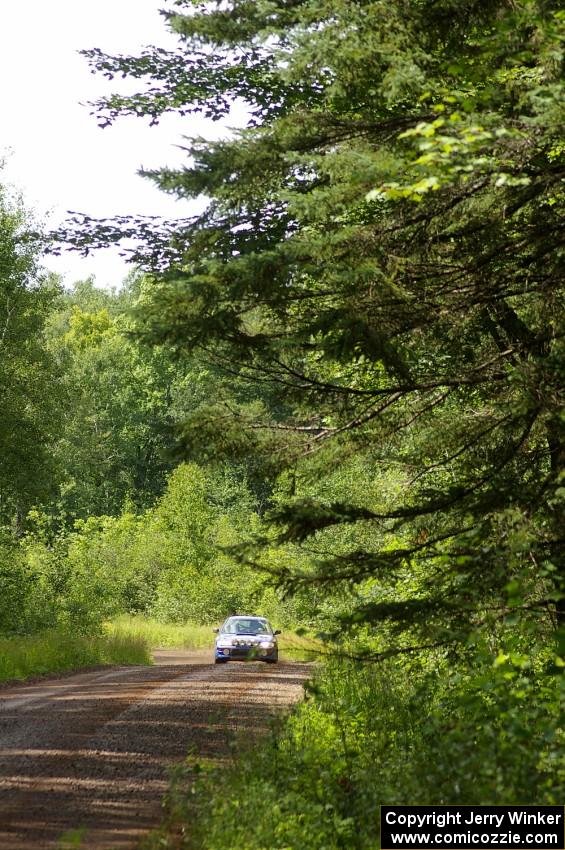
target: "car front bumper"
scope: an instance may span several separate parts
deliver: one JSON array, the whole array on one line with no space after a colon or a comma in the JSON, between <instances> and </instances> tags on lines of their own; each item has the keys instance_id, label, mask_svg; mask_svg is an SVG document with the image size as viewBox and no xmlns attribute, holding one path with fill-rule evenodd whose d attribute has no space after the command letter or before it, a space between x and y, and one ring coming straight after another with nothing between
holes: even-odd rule
<instances>
[{"instance_id":1,"label":"car front bumper","mask_svg":"<svg viewBox=\"0 0 565 850\"><path fill-rule=\"evenodd\" d=\"M216 647L215 652L215 659L221 661L237 660L244 661L248 660L261 661L269 661L278 660L278 646L270 649L254 646L243 647L240 646L236 647L228 647L224 648Z\"/></svg>"}]
</instances>

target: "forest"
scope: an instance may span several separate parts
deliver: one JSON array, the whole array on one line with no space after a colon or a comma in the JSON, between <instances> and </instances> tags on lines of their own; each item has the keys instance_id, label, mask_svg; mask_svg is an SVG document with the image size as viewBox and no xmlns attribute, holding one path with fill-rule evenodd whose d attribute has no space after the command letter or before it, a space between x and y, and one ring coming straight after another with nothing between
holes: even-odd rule
<instances>
[{"instance_id":1,"label":"forest","mask_svg":"<svg viewBox=\"0 0 565 850\"><path fill-rule=\"evenodd\" d=\"M143 172L163 191L182 199L206 199L202 212L175 222L132 216L101 219L78 213L56 232L48 232L7 188L0 195L0 665L0 680L17 675L16 646L67 647L68 665L145 658L142 645L109 636L107 624L124 615L171 624L215 625L234 611L259 611L279 626L315 638L323 661L302 702L243 763L220 774L190 763L175 779L173 826L154 845L205 850L327 850L376 848L380 804L563 804L565 786L563 710L565 654L565 348L563 335L565 231L565 12L555 0L249 0L207 3L177 0L162 12L164 25L179 37L176 51L148 47L135 56L83 51L94 72L131 87L89 105L101 127L132 115L154 124L167 112L223 120L235 101L245 103L248 124L217 141L185 138L186 167ZM112 290L99 290L89 278L68 287L41 265L46 252L91 250L121 244L133 271ZM179 844L178 822L193 825Z\"/></svg>"}]
</instances>

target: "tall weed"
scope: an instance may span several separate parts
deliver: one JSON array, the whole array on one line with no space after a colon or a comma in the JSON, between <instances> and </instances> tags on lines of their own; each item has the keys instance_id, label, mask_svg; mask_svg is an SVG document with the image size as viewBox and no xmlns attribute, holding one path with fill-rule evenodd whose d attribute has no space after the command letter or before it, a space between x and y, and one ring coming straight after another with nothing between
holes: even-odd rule
<instances>
[{"instance_id":1,"label":"tall weed","mask_svg":"<svg viewBox=\"0 0 565 850\"><path fill-rule=\"evenodd\" d=\"M61 631L50 631L31 636L7 638L0 638L0 682L25 679L33 676L82 669L87 667L110 664L151 664L148 646L141 638L123 635L94 636L74 635Z\"/></svg>"},{"instance_id":2,"label":"tall weed","mask_svg":"<svg viewBox=\"0 0 565 850\"><path fill-rule=\"evenodd\" d=\"M164 623L152 618L138 616L122 615L105 624L105 632L109 635L140 640L153 648L184 648L188 649L201 648L210 648L213 644L213 633L210 626L204 626L194 623L179 624L175 623Z\"/></svg>"}]
</instances>

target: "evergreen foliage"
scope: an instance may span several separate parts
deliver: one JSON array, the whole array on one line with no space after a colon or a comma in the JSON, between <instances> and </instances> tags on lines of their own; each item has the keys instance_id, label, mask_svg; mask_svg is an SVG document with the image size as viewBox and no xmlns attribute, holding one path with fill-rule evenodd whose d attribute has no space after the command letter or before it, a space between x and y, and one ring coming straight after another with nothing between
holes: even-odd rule
<instances>
[{"instance_id":1,"label":"evergreen foliage","mask_svg":"<svg viewBox=\"0 0 565 850\"><path fill-rule=\"evenodd\" d=\"M131 254L142 270L120 292L102 293L86 280L65 294L37 266L38 241L23 210L3 197L0 206L0 622L5 668L31 671L26 656L62 666L109 657L93 637L107 617L150 615L182 626L190 618L206 624L242 608L323 632L331 650L350 656L327 665L295 714L237 768L209 778L198 763L181 767L171 796L172 832L155 838L161 848L374 848L379 803L557 803L563 800L563 652L564 584L565 417L563 412L564 12L554 0L223 0L175 0L163 16L180 38L176 52L148 48L137 58L86 51L94 71L140 80L138 92L105 98L92 106L102 126L131 113L156 121L168 111L225 119L236 97L248 107L247 126L218 141L186 139L187 168L146 173L164 192L208 201L203 213L179 222L130 217L98 221L77 214L61 234L79 251L138 237ZM70 655L59 651L70 633L76 642Z\"/></svg>"},{"instance_id":2,"label":"evergreen foliage","mask_svg":"<svg viewBox=\"0 0 565 850\"><path fill-rule=\"evenodd\" d=\"M283 540L305 541L331 528L371 523L376 530L370 546L356 545L301 573L289 567L280 578L289 589L314 581L377 582L371 601L361 600L348 622L415 624L431 644L464 640L475 628L511 614L550 623L563 617L563 256L563 12L555 2L452 2L448 0L333 2L310 0L198 5L182 0L165 17L182 42L176 54L150 49L138 58L87 53L96 70L147 81L140 94L106 98L93 107L104 124L123 114L158 115L173 109L222 117L234 96L243 97L251 116L247 127L222 141L187 140L187 168L148 173L159 187L182 198L208 197L206 212L174 231L143 226L137 258L161 273L142 305L148 337L202 354L253 387L284 395L285 411L216 402L188 423L184 441L190 451L262 454L270 471L298 467L298 477L341 465L354 455L365 457L369 482L396 470L403 486L383 505L309 497L306 484L273 514ZM77 244L118 239L124 221L97 227ZM410 586L397 577L412 564L420 579Z\"/></svg>"}]
</instances>

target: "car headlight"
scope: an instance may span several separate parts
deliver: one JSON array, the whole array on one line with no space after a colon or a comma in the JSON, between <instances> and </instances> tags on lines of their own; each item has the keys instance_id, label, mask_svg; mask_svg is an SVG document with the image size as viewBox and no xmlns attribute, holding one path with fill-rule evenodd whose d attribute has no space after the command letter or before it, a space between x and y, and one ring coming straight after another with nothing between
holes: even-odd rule
<instances>
[{"instance_id":1,"label":"car headlight","mask_svg":"<svg viewBox=\"0 0 565 850\"><path fill-rule=\"evenodd\" d=\"M218 648L228 648L234 645L234 643L238 643L228 639L222 639L217 641L217 644Z\"/></svg>"},{"instance_id":2,"label":"car headlight","mask_svg":"<svg viewBox=\"0 0 565 850\"><path fill-rule=\"evenodd\" d=\"M271 641L262 641L260 644L261 648L270 649L274 648L275 644Z\"/></svg>"}]
</instances>

